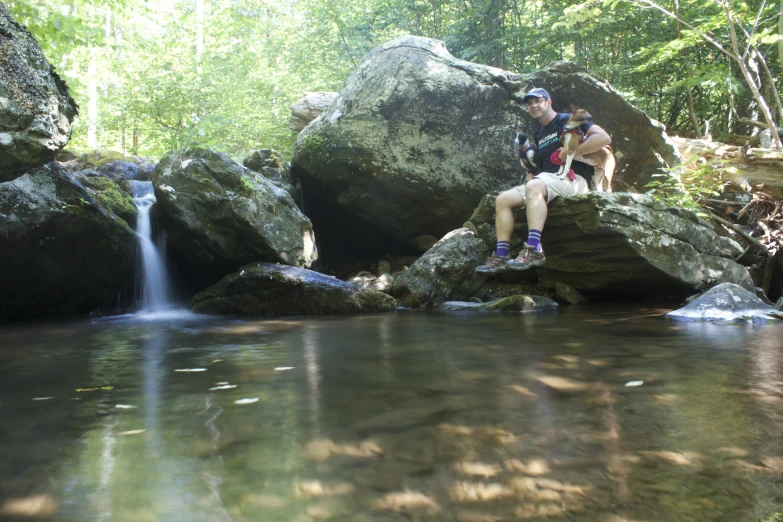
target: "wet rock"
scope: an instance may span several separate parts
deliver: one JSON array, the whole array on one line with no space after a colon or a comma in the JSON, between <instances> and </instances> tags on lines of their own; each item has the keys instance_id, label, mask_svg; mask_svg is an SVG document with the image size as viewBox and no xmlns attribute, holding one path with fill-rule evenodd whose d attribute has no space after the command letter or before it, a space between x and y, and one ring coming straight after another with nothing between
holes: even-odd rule
<instances>
[{"instance_id":1,"label":"wet rock","mask_svg":"<svg viewBox=\"0 0 783 522\"><path fill-rule=\"evenodd\" d=\"M0 2L0 183L16 179L29 170L54 160L57 152L68 143L71 133L71 123L78 112L78 106L69 94L67 86L44 56L39 44L25 28L14 20L6 6Z\"/></svg>"},{"instance_id":2,"label":"wet rock","mask_svg":"<svg viewBox=\"0 0 783 522\"><path fill-rule=\"evenodd\" d=\"M387 494L373 503L374 510L388 510L398 512L420 514L433 514L438 513L442 510L436 501L423 493L411 491L401 491Z\"/></svg>"},{"instance_id":3,"label":"wet rock","mask_svg":"<svg viewBox=\"0 0 783 522\"><path fill-rule=\"evenodd\" d=\"M682 308L666 314L668 318L684 321L707 321L722 324L772 321L776 318L783 319L783 315L774 308L764 303L753 293L740 286L730 283L722 283L705 292Z\"/></svg>"},{"instance_id":4,"label":"wet rock","mask_svg":"<svg viewBox=\"0 0 783 522\"><path fill-rule=\"evenodd\" d=\"M347 281L364 289L373 289L388 294L392 294L394 286L395 277L391 274L385 273L377 277L367 272L361 272Z\"/></svg>"},{"instance_id":5,"label":"wet rock","mask_svg":"<svg viewBox=\"0 0 783 522\"><path fill-rule=\"evenodd\" d=\"M344 520L351 512L350 506L343 500L335 498L330 498L319 501L307 507L306 511L309 516L316 520L333 520L335 519Z\"/></svg>"},{"instance_id":6,"label":"wet rock","mask_svg":"<svg viewBox=\"0 0 783 522\"><path fill-rule=\"evenodd\" d=\"M484 303L449 301L438 306L438 310L457 311L479 311L483 312L490 311L529 313L556 310L560 307L556 302L549 298L541 296L521 295L514 295L507 297L498 299Z\"/></svg>"},{"instance_id":7,"label":"wet rock","mask_svg":"<svg viewBox=\"0 0 783 522\"><path fill-rule=\"evenodd\" d=\"M738 243L715 232L712 224L688 210L669 207L646 195L622 193L592 193L584 195L557 198L549 204L547 224L542 243L546 254L546 264L533 270L540 276L540 285L553 288L558 281L589 295L639 298L656 295L683 297L697 291L703 291L721 282L737 283L751 291L754 287L747 270L733 260L743 251ZM494 234L494 212L480 212L476 209L473 226L485 242L492 241L483 236L491 226ZM513 242L526 235L525 215L521 213Z\"/></svg>"},{"instance_id":8,"label":"wet rock","mask_svg":"<svg viewBox=\"0 0 783 522\"><path fill-rule=\"evenodd\" d=\"M484 194L519 184L521 170L512 146L513 131L533 129L535 123L527 114L520 100L533 85L549 88L558 110L566 110L571 101L586 107L612 136L618 162L616 178L630 184L643 183L662 165L679 161L675 147L667 141L662 126L623 99L606 81L593 77L577 64L559 61L536 73L523 75L456 59L448 51L443 42L429 38L405 36L379 46L366 55L335 100L301 132L294 147L293 168L299 173L305 187L318 186L318 198L325 198L390 235L412 244L421 235L440 237L466 218ZM310 217L319 222L327 220L314 215Z\"/></svg>"},{"instance_id":9,"label":"wet rock","mask_svg":"<svg viewBox=\"0 0 783 522\"><path fill-rule=\"evenodd\" d=\"M191 302L192 309L198 313L260 316L329 314L394 311L397 303L391 296L369 289L363 290L354 285L319 273L296 267L266 263L257 263L245 266L194 296Z\"/></svg>"},{"instance_id":10,"label":"wet rock","mask_svg":"<svg viewBox=\"0 0 783 522\"><path fill-rule=\"evenodd\" d=\"M53 162L29 172L13 181L0 184L0 285L3 289L0 299L0 319L11 319L79 315L96 310L113 311L127 307L133 286L137 245L136 236L126 223L97 201L77 179L57 163Z\"/></svg>"},{"instance_id":11,"label":"wet rock","mask_svg":"<svg viewBox=\"0 0 783 522\"><path fill-rule=\"evenodd\" d=\"M782 297L776 302L774 307L779 311L783 311L783 297Z\"/></svg>"},{"instance_id":12,"label":"wet rock","mask_svg":"<svg viewBox=\"0 0 783 522\"><path fill-rule=\"evenodd\" d=\"M592 389L591 384L562 377L556 376L538 376L536 380L554 391L566 394L579 393L587 392Z\"/></svg>"},{"instance_id":13,"label":"wet rock","mask_svg":"<svg viewBox=\"0 0 783 522\"><path fill-rule=\"evenodd\" d=\"M188 149L181 152L170 152L158 163L153 176L156 198L165 218L164 226L174 249L205 282L211 282L245 264L260 261L268 261L307 267L318 257L311 221L300 212L288 193L274 185L261 175L238 164L224 154L205 149Z\"/></svg>"},{"instance_id":14,"label":"wet rock","mask_svg":"<svg viewBox=\"0 0 783 522\"><path fill-rule=\"evenodd\" d=\"M474 269L486 255L484 243L465 227L453 231L445 236L411 266L408 270L396 277L393 290L393 294L403 306L414 308L430 308L448 300L465 300L471 298L484 283L485 278L475 273Z\"/></svg>"},{"instance_id":15,"label":"wet rock","mask_svg":"<svg viewBox=\"0 0 783 522\"><path fill-rule=\"evenodd\" d=\"M569 304L579 304L587 301L587 298L577 290L570 286L560 282L556 282L555 287L556 296L560 300Z\"/></svg>"}]
</instances>

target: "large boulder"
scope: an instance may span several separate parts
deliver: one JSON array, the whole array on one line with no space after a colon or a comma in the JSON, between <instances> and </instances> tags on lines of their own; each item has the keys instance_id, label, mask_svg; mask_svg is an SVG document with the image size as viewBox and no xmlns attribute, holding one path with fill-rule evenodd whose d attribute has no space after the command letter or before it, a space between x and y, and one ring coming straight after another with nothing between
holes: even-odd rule
<instances>
[{"instance_id":1,"label":"large boulder","mask_svg":"<svg viewBox=\"0 0 783 522\"><path fill-rule=\"evenodd\" d=\"M67 87L44 56L39 44L26 29L15 21L5 5L0 2L0 182L13 180L32 168L43 165L53 160L57 151L67 144L71 133L70 125L79 108L69 94Z\"/></svg>"},{"instance_id":2,"label":"large boulder","mask_svg":"<svg viewBox=\"0 0 783 522\"><path fill-rule=\"evenodd\" d=\"M97 309L117 310L130 306L129 298L133 288L137 245L135 234L126 224L107 208L99 204L81 183L57 163L53 162L33 170L13 181L0 184L0 288L0 319L22 319L85 314Z\"/></svg>"},{"instance_id":3,"label":"large boulder","mask_svg":"<svg viewBox=\"0 0 783 522\"><path fill-rule=\"evenodd\" d=\"M549 205L548 217L542 238L547 263L535 269L543 286L552 287L561 282L588 294L637 298L656 295L683 296L702 291L722 282L733 282L753 292L753 283L746 269L735 261L744 250L734 241L715 232L714 225L688 210L668 207L646 195L622 193L591 193L583 195L556 198ZM475 230L489 248L494 245L494 214L477 209L468 225ZM525 213L517 212L516 234L511 243L519 246L526 235Z\"/></svg>"},{"instance_id":4,"label":"large boulder","mask_svg":"<svg viewBox=\"0 0 783 522\"><path fill-rule=\"evenodd\" d=\"M412 244L422 234L440 237L466 220L484 193L518 185L522 171L513 146L513 132L534 126L520 100L531 86L544 86L551 90L557 109L567 109L567 102L576 102L593 113L595 120L614 136L614 146L620 162L616 178L632 183L648 178L664 161L678 161L676 149L667 142L662 127L624 100L612 87L573 64L557 63L536 74L522 75L455 59L440 40L408 36L383 44L367 54L332 104L301 132L295 144L292 165L303 183L306 209L309 196L328 201L390 235ZM310 215L314 220L327 222L328 216Z\"/></svg>"},{"instance_id":5,"label":"large boulder","mask_svg":"<svg viewBox=\"0 0 783 522\"><path fill-rule=\"evenodd\" d=\"M722 283L710 289L691 301L684 307L666 314L667 318L682 321L706 321L721 324L730 324L754 322L765 322L783 319L783 314L765 303L751 291L732 283Z\"/></svg>"},{"instance_id":6,"label":"large boulder","mask_svg":"<svg viewBox=\"0 0 783 522\"><path fill-rule=\"evenodd\" d=\"M224 154L205 149L188 149L169 153L158 164L153 175L155 195L165 220L164 226L173 247L204 280L210 283L246 264L259 261L269 261L307 267L318 257L311 221L301 213L288 193L273 184L263 176L237 163Z\"/></svg>"},{"instance_id":7,"label":"large boulder","mask_svg":"<svg viewBox=\"0 0 783 522\"><path fill-rule=\"evenodd\" d=\"M486 279L476 274L474 269L486 255L485 243L465 227L448 233L420 258L410 266L408 270L396 277L392 292L403 306L414 308L431 308L447 301L463 301L474 297Z\"/></svg>"},{"instance_id":8,"label":"large boulder","mask_svg":"<svg viewBox=\"0 0 783 522\"><path fill-rule=\"evenodd\" d=\"M194 296L191 302L192 309L198 313L254 316L305 315L394 311L397 302L389 295L370 289L362 289L353 284L303 268L267 263L258 263L245 266Z\"/></svg>"}]
</instances>

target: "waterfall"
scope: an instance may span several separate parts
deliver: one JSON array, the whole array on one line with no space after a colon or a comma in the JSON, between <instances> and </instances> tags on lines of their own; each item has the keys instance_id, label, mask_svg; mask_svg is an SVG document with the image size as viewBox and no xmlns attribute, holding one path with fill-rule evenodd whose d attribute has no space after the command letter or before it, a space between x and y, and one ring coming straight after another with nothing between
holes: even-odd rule
<instances>
[{"instance_id":1,"label":"waterfall","mask_svg":"<svg viewBox=\"0 0 783 522\"><path fill-rule=\"evenodd\" d=\"M151 207L156 201L151 182L137 181L131 181L132 197L138 209L136 232L142 256L141 273L142 286L141 313L146 314L165 311L172 309L172 293L170 287L170 281L163 256L152 240L150 213Z\"/></svg>"}]
</instances>

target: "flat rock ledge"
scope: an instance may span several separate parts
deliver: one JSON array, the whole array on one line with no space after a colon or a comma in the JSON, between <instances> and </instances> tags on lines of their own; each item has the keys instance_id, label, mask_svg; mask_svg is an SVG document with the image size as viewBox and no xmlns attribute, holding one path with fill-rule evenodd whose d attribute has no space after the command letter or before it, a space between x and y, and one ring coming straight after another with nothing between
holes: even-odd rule
<instances>
[{"instance_id":1,"label":"flat rock ledge","mask_svg":"<svg viewBox=\"0 0 783 522\"><path fill-rule=\"evenodd\" d=\"M483 303L454 301L443 302L437 309L447 311L502 312L531 313L556 310L560 307L556 302L549 298L541 296L535 296L519 294Z\"/></svg>"},{"instance_id":2,"label":"flat rock ledge","mask_svg":"<svg viewBox=\"0 0 783 522\"><path fill-rule=\"evenodd\" d=\"M372 289L362 289L355 285L341 280L302 268L270 263L257 263L244 266L193 297L191 305L194 312L208 314L254 316L311 315L327 314L388 312L396 309L396 300L390 296Z\"/></svg>"},{"instance_id":3,"label":"flat rock ledge","mask_svg":"<svg viewBox=\"0 0 783 522\"><path fill-rule=\"evenodd\" d=\"M768 322L783 319L783 313L765 303L753 293L735 284L729 283L722 283L705 292L694 299L684 307L666 314L667 318L682 321L706 321L718 324L734 324Z\"/></svg>"},{"instance_id":4,"label":"flat rock ledge","mask_svg":"<svg viewBox=\"0 0 783 522\"><path fill-rule=\"evenodd\" d=\"M716 224L702 218L690 210L669 207L647 195L626 193L592 193L558 198L551 202L542 242L546 255L546 264L535 269L542 287L553 288L559 282L570 286L591 297L621 297L637 299L652 296L683 297L704 291L720 283L732 282L752 291L754 286L746 268L735 261L744 251L738 243L716 232ZM487 195L466 224L484 241L488 249L494 248L494 195ZM518 222L512 244L520 246L527 232L524 212L517 212Z\"/></svg>"}]
</instances>

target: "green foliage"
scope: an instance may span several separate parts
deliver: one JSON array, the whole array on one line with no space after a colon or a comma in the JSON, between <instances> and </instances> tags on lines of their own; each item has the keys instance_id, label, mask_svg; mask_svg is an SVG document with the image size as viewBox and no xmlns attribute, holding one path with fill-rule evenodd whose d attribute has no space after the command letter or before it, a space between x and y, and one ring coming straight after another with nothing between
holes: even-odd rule
<instances>
[{"instance_id":1,"label":"green foliage","mask_svg":"<svg viewBox=\"0 0 783 522\"><path fill-rule=\"evenodd\" d=\"M783 522L783 511L778 511L780 512L775 513L764 519L763 520L762 522Z\"/></svg>"},{"instance_id":2,"label":"green foliage","mask_svg":"<svg viewBox=\"0 0 783 522\"><path fill-rule=\"evenodd\" d=\"M718 3L706 0L667 0L661 5L678 13L699 31L693 30L634 0L562 0L522 3L512 0L474 0L466 3L441 0L204 0L204 21L197 19L194 0L10 0L6 3L14 16L30 30L67 83L83 111L74 125L70 148L78 151L101 147L156 158L168 150L200 145L224 151L238 159L257 148L273 148L289 156L296 136L286 125L291 105L306 91L338 91L369 49L406 33L444 40L453 56L522 73L536 70L555 60L574 60L609 81L633 103L667 126L668 132L693 131L684 94L691 93L695 118L727 134L744 132L736 123L739 118L754 118L755 108L744 79L727 57L701 39L700 31L724 43L730 37L724 11ZM740 34L763 55L778 83L783 72L778 43L777 3L750 0L733 6ZM763 78L766 97L779 87ZM197 55L196 40L203 33L203 54ZM90 145L91 128L97 141Z\"/></svg>"},{"instance_id":3,"label":"green foliage","mask_svg":"<svg viewBox=\"0 0 783 522\"><path fill-rule=\"evenodd\" d=\"M686 164L652 176L652 180L644 186L646 193L670 206L700 210L703 202L708 198L720 195L722 189L726 184L728 175L737 172L734 167L727 165L728 161L720 160L711 163L695 160Z\"/></svg>"}]
</instances>

